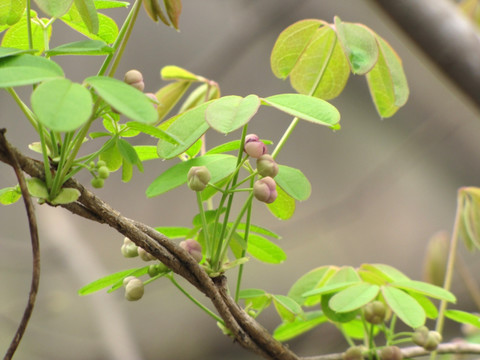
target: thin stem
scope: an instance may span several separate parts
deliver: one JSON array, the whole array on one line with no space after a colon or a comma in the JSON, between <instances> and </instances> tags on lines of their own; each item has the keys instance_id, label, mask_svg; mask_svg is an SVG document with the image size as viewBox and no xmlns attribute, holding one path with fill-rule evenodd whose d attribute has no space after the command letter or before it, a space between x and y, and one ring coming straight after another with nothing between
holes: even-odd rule
<instances>
[{"instance_id":1,"label":"thin stem","mask_svg":"<svg viewBox=\"0 0 480 360\"><path fill-rule=\"evenodd\" d=\"M31 16L30 12L31 8L31 0L27 0L26 8L27 14L26 13L27 19L27 25L28 41L28 45L30 50L34 49L33 48L33 41L31 25Z\"/></svg>"},{"instance_id":2,"label":"thin stem","mask_svg":"<svg viewBox=\"0 0 480 360\"><path fill-rule=\"evenodd\" d=\"M201 196L201 192L197 190L196 195L197 199L197 203L202 223L203 232L206 246L206 252L207 258L211 256L210 250L211 251L210 247L211 243L210 242L211 240L209 236L208 229L203 202Z\"/></svg>"},{"instance_id":3,"label":"thin stem","mask_svg":"<svg viewBox=\"0 0 480 360\"><path fill-rule=\"evenodd\" d=\"M167 275L167 276L176 287L196 305L206 313L224 326L225 326L224 320L214 313L209 309L202 304L189 293L177 282L176 281L172 275Z\"/></svg>"},{"instance_id":4,"label":"thin stem","mask_svg":"<svg viewBox=\"0 0 480 360\"><path fill-rule=\"evenodd\" d=\"M68 149L70 148L70 143L73 136L73 132L67 132L65 135L64 141L62 145L61 150L58 166L59 171L57 171L53 180L52 188L50 192L52 199L56 196L59 190L63 184L63 179L60 175L64 172L60 170L63 169L66 158L68 153Z\"/></svg>"},{"instance_id":5,"label":"thin stem","mask_svg":"<svg viewBox=\"0 0 480 360\"><path fill-rule=\"evenodd\" d=\"M24 114L25 116L36 131L39 132L38 128L38 124L33 113L29 108L21 99L13 88L9 87L10 88L6 88L6 90L13 98Z\"/></svg>"},{"instance_id":6,"label":"thin stem","mask_svg":"<svg viewBox=\"0 0 480 360\"><path fill-rule=\"evenodd\" d=\"M45 141L45 137L44 130L43 126L39 123L38 126L41 145L42 150L43 162L45 174L45 179L48 190L50 191L52 184L52 176L50 170L50 165L48 157L48 152Z\"/></svg>"}]
</instances>

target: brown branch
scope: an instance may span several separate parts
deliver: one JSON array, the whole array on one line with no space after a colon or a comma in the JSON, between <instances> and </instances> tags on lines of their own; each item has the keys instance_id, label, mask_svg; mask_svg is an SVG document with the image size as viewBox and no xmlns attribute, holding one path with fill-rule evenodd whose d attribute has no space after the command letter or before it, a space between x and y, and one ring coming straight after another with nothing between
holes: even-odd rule
<instances>
[{"instance_id":1,"label":"brown branch","mask_svg":"<svg viewBox=\"0 0 480 360\"><path fill-rule=\"evenodd\" d=\"M17 159L15 152L10 147L5 138L6 129L0 129L0 143L5 153L4 155L9 159L17 177L24 201L26 211L29 225L32 248L33 265L32 268L32 277L28 301L23 314L21 321L4 357L4 360L10 360L13 356L24 334L33 310L39 286L40 272L40 250L37 224L35 215L35 211L24 177L23 172Z\"/></svg>"},{"instance_id":2,"label":"brown branch","mask_svg":"<svg viewBox=\"0 0 480 360\"><path fill-rule=\"evenodd\" d=\"M480 37L477 29L474 24L459 11L452 1L446 0L372 0L389 15L418 46L463 93L474 102L476 106L480 108L480 60Z\"/></svg>"}]
</instances>

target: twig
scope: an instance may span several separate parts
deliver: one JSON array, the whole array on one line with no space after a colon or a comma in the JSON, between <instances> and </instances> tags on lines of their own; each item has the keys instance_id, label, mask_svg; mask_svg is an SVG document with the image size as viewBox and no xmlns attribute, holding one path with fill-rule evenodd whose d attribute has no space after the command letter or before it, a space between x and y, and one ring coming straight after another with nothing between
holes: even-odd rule
<instances>
[{"instance_id":1,"label":"twig","mask_svg":"<svg viewBox=\"0 0 480 360\"><path fill-rule=\"evenodd\" d=\"M23 316L15 334L4 357L4 360L10 360L13 356L24 334L33 310L39 285L40 273L40 253L38 231L34 207L24 178L23 173L14 151L13 152L5 138L6 129L0 129L0 145L5 149L5 154L9 159L17 177L24 201L25 207L27 214L29 224L32 248L33 261L32 278L29 295L28 302L25 308Z\"/></svg>"}]
</instances>

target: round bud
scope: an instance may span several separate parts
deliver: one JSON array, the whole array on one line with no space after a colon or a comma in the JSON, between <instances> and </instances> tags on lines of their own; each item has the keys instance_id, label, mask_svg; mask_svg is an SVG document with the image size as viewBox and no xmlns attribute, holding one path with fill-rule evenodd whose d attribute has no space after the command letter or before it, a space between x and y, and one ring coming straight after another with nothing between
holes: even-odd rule
<instances>
[{"instance_id":1,"label":"round bud","mask_svg":"<svg viewBox=\"0 0 480 360\"><path fill-rule=\"evenodd\" d=\"M127 282L125 286L125 298L129 301L136 301L140 299L143 296L144 292L144 286L143 282L139 279L138 278L134 278Z\"/></svg>"},{"instance_id":2,"label":"round bud","mask_svg":"<svg viewBox=\"0 0 480 360\"><path fill-rule=\"evenodd\" d=\"M364 312L365 320L370 323L373 324L379 324L383 322L385 318L386 314L386 308L384 303L380 301L375 301L368 303L364 308Z\"/></svg>"},{"instance_id":3,"label":"round bud","mask_svg":"<svg viewBox=\"0 0 480 360\"><path fill-rule=\"evenodd\" d=\"M424 344L423 348L428 351L432 351L436 350L442 339L442 338L441 334L435 331L429 331Z\"/></svg>"},{"instance_id":4,"label":"round bud","mask_svg":"<svg viewBox=\"0 0 480 360\"><path fill-rule=\"evenodd\" d=\"M188 240L181 241L179 245L191 255L197 262L201 261L203 257L202 252L202 248L200 244L200 243L193 239L186 239Z\"/></svg>"},{"instance_id":5,"label":"round bud","mask_svg":"<svg viewBox=\"0 0 480 360\"><path fill-rule=\"evenodd\" d=\"M364 358L363 352L364 353L366 349L364 346L353 346L349 348L342 355L343 360L363 360Z\"/></svg>"},{"instance_id":6,"label":"round bud","mask_svg":"<svg viewBox=\"0 0 480 360\"><path fill-rule=\"evenodd\" d=\"M106 179L108 178L110 173L109 169L106 166L102 166L98 168L98 177L102 179Z\"/></svg>"},{"instance_id":7,"label":"round bud","mask_svg":"<svg viewBox=\"0 0 480 360\"><path fill-rule=\"evenodd\" d=\"M262 154L257 160L257 170L260 175L264 177L268 176L273 178L277 175L279 170L278 165L270 154Z\"/></svg>"},{"instance_id":8,"label":"round bud","mask_svg":"<svg viewBox=\"0 0 480 360\"><path fill-rule=\"evenodd\" d=\"M166 266L162 263L157 263L159 264L153 264L149 266L148 271L149 276L152 277L159 275L161 273L165 273L169 271L168 267Z\"/></svg>"},{"instance_id":9,"label":"round bud","mask_svg":"<svg viewBox=\"0 0 480 360\"><path fill-rule=\"evenodd\" d=\"M128 283L130 281L134 279L136 279L136 277L134 276L129 276L123 279L123 286L125 287Z\"/></svg>"},{"instance_id":10,"label":"round bud","mask_svg":"<svg viewBox=\"0 0 480 360\"><path fill-rule=\"evenodd\" d=\"M124 242L121 248L121 252L124 257L129 258L135 257L138 256L138 248L135 243L132 242L129 238L125 237Z\"/></svg>"},{"instance_id":11,"label":"round bud","mask_svg":"<svg viewBox=\"0 0 480 360\"><path fill-rule=\"evenodd\" d=\"M187 182L190 189L196 191L201 191L205 189L207 185L211 178L211 175L208 169L204 166L194 166L190 168L190 169L187 175Z\"/></svg>"},{"instance_id":12,"label":"round bud","mask_svg":"<svg viewBox=\"0 0 480 360\"><path fill-rule=\"evenodd\" d=\"M127 72L124 77L124 82L138 89L138 90L143 92L145 86L143 81L143 77L141 73L137 70L134 69Z\"/></svg>"},{"instance_id":13,"label":"round bud","mask_svg":"<svg viewBox=\"0 0 480 360\"><path fill-rule=\"evenodd\" d=\"M97 163L97 168L99 168L103 166L106 166L106 162L102 160L99 160Z\"/></svg>"},{"instance_id":14,"label":"round bud","mask_svg":"<svg viewBox=\"0 0 480 360\"><path fill-rule=\"evenodd\" d=\"M97 188L102 188L104 185L104 179L100 178L101 177L91 178L91 183L92 187Z\"/></svg>"},{"instance_id":15,"label":"round bud","mask_svg":"<svg viewBox=\"0 0 480 360\"><path fill-rule=\"evenodd\" d=\"M258 158L262 155L266 153L267 151L266 145L261 141L260 141L258 136L254 134L250 134L245 137L244 150L250 157L254 158Z\"/></svg>"},{"instance_id":16,"label":"round bud","mask_svg":"<svg viewBox=\"0 0 480 360\"><path fill-rule=\"evenodd\" d=\"M268 204L274 202L277 197L276 182L270 177L265 177L258 180L254 183L253 189L253 193L256 199L260 201L264 202Z\"/></svg>"},{"instance_id":17,"label":"round bud","mask_svg":"<svg viewBox=\"0 0 480 360\"><path fill-rule=\"evenodd\" d=\"M379 353L380 357L381 360L401 360L403 359L403 355L399 347L395 346L389 346L381 349Z\"/></svg>"},{"instance_id":18,"label":"round bud","mask_svg":"<svg viewBox=\"0 0 480 360\"><path fill-rule=\"evenodd\" d=\"M93 170L96 166L94 161L90 161L89 166L89 168Z\"/></svg>"},{"instance_id":19,"label":"round bud","mask_svg":"<svg viewBox=\"0 0 480 360\"><path fill-rule=\"evenodd\" d=\"M423 347L426 341L429 331L429 330L426 326L423 326L416 328L412 336L412 342L419 346Z\"/></svg>"},{"instance_id":20,"label":"round bud","mask_svg":"<svg viewBox=\"0 0 480 360\"><path fill-rule=\"evenodd\" d=\"M138 254L140 258L144 261L151 261L156 260L156 258L145 250L143 248L139 247L138 248Z\"/></svg>"}]
</instances>

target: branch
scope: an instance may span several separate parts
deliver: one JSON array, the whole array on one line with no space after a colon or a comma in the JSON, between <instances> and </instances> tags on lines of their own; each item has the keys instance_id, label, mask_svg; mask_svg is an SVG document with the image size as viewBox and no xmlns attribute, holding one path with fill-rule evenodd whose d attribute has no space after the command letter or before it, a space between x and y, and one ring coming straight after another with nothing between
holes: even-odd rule
<instances>
[{"instance_id":1,"label":"branch","mask_svg":"<svg viewBox=\"0 0 480 360\"><path fill-rule=\"evenodd\" d=\"M32 277L28 302L25 308L21 321L5 355L4 360L10 360L13 356L24 334L33 310L39 286L40 272L40 253L38 231L34 207L18 160L15 151L9 145L5 138L6 129L0 129L0 142L4 147L4 155L11 163L17 177L24 201L25 207L27 214L29 224L32 248L33 263L32 270Z\"/></svg>"},{"instance_id":2,"label":"branch","mask_svg":"<svg viewBox=\"0 0 480 360\"><path fill-rule=\"evenodd\" d=\"M480 109L480 58L480 36L474 24L462 14L452 1L446 0L371 0L386 12L418 46L463 93Z\"/></svg>"}]
</instances>

